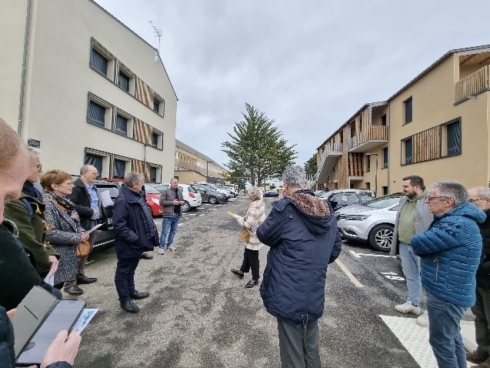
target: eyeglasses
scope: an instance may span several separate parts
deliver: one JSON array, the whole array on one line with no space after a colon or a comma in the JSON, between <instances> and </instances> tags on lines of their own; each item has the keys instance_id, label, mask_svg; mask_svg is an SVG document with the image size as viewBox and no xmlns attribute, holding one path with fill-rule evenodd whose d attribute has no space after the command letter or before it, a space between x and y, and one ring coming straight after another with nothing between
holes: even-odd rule
<instances>
[{"instance_id":1,"label":"eyeglasses","mask_svg":"<svg viewBox=\"0 0 490 368\"><path fill-rule=\"evenodd\" d=\"M436 199L452 199L446 196L432 196L434 197L429 196L427 198L426 196L426 201L430 202Z\"/></svg>"},{"instance_id":2,"label":"eyeglasses","mask_svg":"<svg viewBox=\"0 0 490 368\"><path fill-rule=\"evenodd\" d=\"M486 200L483 198L471 199L470 197L469 201L473 203L481 200Z\"/></svg>"},{"instance_id":3,"label":"eyeglasses","mask_svg":"<svg viewBox=\"0 0 490 368\"><path fill-rule=\"evenodd\" d=\"M40 171L42 170L42 164L38 164L37 166L36 164L36 168Z\"/></svg>"}]
</instances>

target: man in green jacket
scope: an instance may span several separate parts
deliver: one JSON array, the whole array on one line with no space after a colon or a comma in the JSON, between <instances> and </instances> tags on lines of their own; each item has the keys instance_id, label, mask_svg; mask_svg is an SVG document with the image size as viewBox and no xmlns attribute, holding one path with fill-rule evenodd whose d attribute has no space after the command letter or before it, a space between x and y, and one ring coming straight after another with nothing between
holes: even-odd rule
<instances>
[{"instance_id":1,"label":"man in green jacket","mask_svg":"<svg viewBox=\"0 0 490 368\"><path fill-rule=\"evenodd\" d=\"M44 278L48 275L53 276L57 269L59 256L53 247L44 241L44 235L48 225L47 224L44 217L44 205L42 201L42 194L35 188L33 184L38 181L42 170L42 166L40 162L40 150L35 148L29 147L30 163L28 176L23 186L22 193L20 199L10 201L5 204L5 217L14 223L18 229L19 233L19 239L32 254L35 262L35 267L39 275Z\"/></svg>"}]
</instances>

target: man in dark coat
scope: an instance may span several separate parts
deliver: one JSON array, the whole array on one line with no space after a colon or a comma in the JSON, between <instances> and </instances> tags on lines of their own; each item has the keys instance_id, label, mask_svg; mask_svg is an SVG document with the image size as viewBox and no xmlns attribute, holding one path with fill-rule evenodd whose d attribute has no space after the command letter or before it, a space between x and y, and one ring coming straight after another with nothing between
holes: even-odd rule
<instances>
[{"instance_id":1,"label":"man in dark coat","mask_svg":"<svg viewBox=\"0 0 490 368\"><path fill-rule=\"evenodd\" d=\"M83 165L80 170L80 177L74 183L74 187L72 193L67 197L75 204L75 208L80 218L80 226L87 231L94 227L97 223L97 220L100 219L100 209L101 205L96 188L93 184L99 174L97 168L91 165ZM77 284L89 284L97 281L97 278L89 277L85 276L85 267L88 256L79 258L78 262L77 279ZM95 231L89 235L89 242L92 250L97 232Z\"/></svg>"},{"instance_id":2,"label":"man in dark coat","mask_svg":"<svg viewBox=\"0 0 490 368\"><path fill-rule=\"evenodd\" d=\"M323 315L327 266L339 256L341 249L341 240L334 214L326 201L315 196L313 192L305 188L307 183L304 171L300 166L289 166L283 173L284 187L265 222L257 230L257 236L261 242L270 247L260 291L265 306L268 312L278 319L278 327L280 352L282 367L320 367L318 319Z\"/></svg>"},{"instance_id":3,"label":"man in dark coat","mask_svg":"<svg viewBox=\"0 0 490 368\"><path fill-rule=\"evenodd\" d=\"M478 367L490 368L490 189L483 187L477 187L468 190L469 200L475 204L480 210L484 211L487 217L485 221L479 225L480 232L482 236L482 251L479 268L477 269L476 278L477 287L476 292L476 302L472 309L472 311L475 316L475 327L477 350L466 354L466 360L480 365Z\"/></svg>"},{"instance_id":4,"label":"man in dark coat","mask_svg":"<svg viewBox=\"0 0 490 368\"><path fill-rule=\"evenodd\" d=\"M115 234L115 245L118 261L115 276L115 283L122 309L131 313L138 313L139 307L130 299L143 299L151 295L147 292L140 292L136 291L134 281L134 275L142 253L145 251L153 250L155 246L158 246L158 231L154 223L150 210L146 204L140 193L144 184L144 177L142 173L131 172L125 177L124 186L120 190L119 194L114 203L113 216L113 223Z\"/></svg>"}]
</instances>

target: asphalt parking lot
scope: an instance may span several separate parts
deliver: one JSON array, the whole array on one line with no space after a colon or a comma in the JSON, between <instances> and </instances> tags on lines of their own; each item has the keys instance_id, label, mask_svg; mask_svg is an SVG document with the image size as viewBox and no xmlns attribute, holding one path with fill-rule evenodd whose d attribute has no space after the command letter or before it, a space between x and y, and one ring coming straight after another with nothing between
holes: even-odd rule
<instances>
[{"instance_id":1,"label":"asphalt parking lot","mask_svg":"<svg viewBox=\"0 0 490 368\"><path fill-rule=\"evenodd\" d=\"M240 280L229 271L241 265L244 245L239 241L239 226L226 212L244 213L249 201L241 196L223 205L203 206L198 210L184 215L175 239L176 253L168 252L161 256L153 252L154 260L141 260L136 273L137 290L151 292L150 298L137 302L141 309L137 315L125 313L119 306L113 280L116 261L113 247L97 249L91 256L94 261L87 269L86 275L99 278L98 283L82 286L89 307L101 309L82 334L83 340L76 362L77 367L280 367L276 320L264 310L257 286L251 289L243 288L249 277ZM365 244L345 242L339 260L328 268L325 311L320 323L320 351L323 367L436 367L428 342L428 331L415 325L415 316L404 316L394 311L393 306L405 300L405 283L398 260L384 253L376 252ZM265 266L268 248L260 250L261 273ZM273 199L266 198L267 212ZM155 218L157 225L161 227L161 219Z\"/></svg>"}]
</instances>

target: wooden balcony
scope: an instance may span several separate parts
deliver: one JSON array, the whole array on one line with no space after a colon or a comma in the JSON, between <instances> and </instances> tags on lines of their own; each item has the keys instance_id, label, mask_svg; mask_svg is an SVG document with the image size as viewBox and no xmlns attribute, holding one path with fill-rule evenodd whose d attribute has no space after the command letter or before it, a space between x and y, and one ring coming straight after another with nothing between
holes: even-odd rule
<instances>
[{"instance_id":1,"label":"wooden balcony","mask_svg":"<svg viewBox=\"0 0 490 368\"><path fill-rule=\"evenodd\" d=\"M349 139L349 152L358 153L367 152L375 148L388 142L388 126L378 125L368 125L363 128L358 134L354 136Z\"/></svg>"},{"instance_id":2,"label":"wooden balcony","mask_svg":"<svg viewBox=\"0 0 490 368\"><path fill-rule=\"evenodd\" d=\"M455 102L460 102L468 98L473 95L475 95L484 91L490 91L490 66L488 65L481 68L475 72L469 75L456 83L455 88Z\"/></svg>"},{"instance_id":3,"label":"wooden balcony","mask_svg":"<svg viewBox=\"0 0 490 368\"><path fill-rule=\"evenodd\" d=\"M349 176L351 180L356 179L362 180L363 179L364 171L363 167L364 162L362 154L354 153L349 153L348 158L348 176Z\"/></svg>"}]
</instances>

